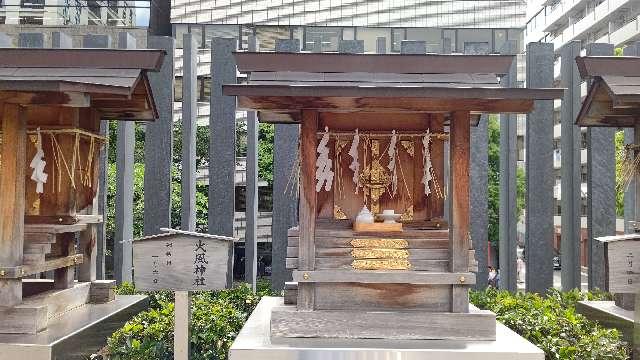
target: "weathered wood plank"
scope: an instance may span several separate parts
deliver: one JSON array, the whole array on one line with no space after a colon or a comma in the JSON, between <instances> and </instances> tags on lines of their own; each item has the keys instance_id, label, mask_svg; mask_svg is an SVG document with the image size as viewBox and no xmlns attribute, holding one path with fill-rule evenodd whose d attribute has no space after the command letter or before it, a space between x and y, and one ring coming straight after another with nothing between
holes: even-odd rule
<instances>
[{"instance_id":1,"label":"weathered wood plank","mask_svg":"<svg viewBox=\"0 0 640 360\"><path fill-rule=\"evenodd\" d=\"M448 260L448 249L443 248L441 249L407 249L410 260ZM354 248L342 247L337 248L316 248L316 258L335 257L342 257L353 258L352 253ZM298 247L287 247L287 257L297 257L298 251Z\"/></svg>"},{"instance_id":2,"label":"weathered wood plank","mask_svg":"<svg viewBox=\"0 0 640 360\"><path fill-rule=\"evenodd\" d=\"M115 299L115 287L116 285L115 280L96 280L91 282L90 293L90 303L104 303L109 302Z\"/></svg>"},{"instance_id":3,"label":"weathered wood plank","mask_svg":"<svg viewBox=\"0 0 640 360\"><path fill-rule=\"evenodd\" d=\"M300 171L300 188L299 221L300 236L299 243L298 267L302 270L313 270L315 267L315 243L314 239L315 233L317 206L317 194L315 190L315 166L317 157L316 150L317 138L316 138L318 119L318 112L311 110L303 110L302 117L300 143L301 160ZM314 291L312 283L299 286L297 303L300 310L313 310L314 306Z\"/></svg>"},{"instance_id":4,"label":"weathered wood plank","mask_svg":"<svg viewBox=\"0 0 640 360\"><path fill-rule=\"evenodd\" d=\"M346 269L353 270L352 263L354 259L344 258L317 258L314 264L315 268L319 270ZM444 272L448 270L449 266L449 260L415 260L411 262L411 270L416 271ZM299 269L298 264L299 263L297 258L286 258L286 265L287 269Z\"/></svg>"},{"instance_id":5,"label":"weathered wood plank","mask_svg":"<svg viewBox=\"0 0 640 360\"><path fill-rule=\"evenodd\" d=\"M47 319L50 319L89 302L91 284L87 282L84 283L78 283L67 289L56 289L44 292L25 299L19 307L30 308L36 308L44 305L47 309Z\"/></svg>"},{"instance_id":6,"label":"weathered wood plank","mask_svg":"<svg viewBox=\"0 0 640 360\"><path fill-rule=\"evenodd\" d=\"M475 274L467 272L458 273L440 272L400 271L368 270L363 271L353 270L349 271L337 270L324 270L306 271L301 270L293 272L293 280L299 283L309 282L316 283L337 283L346 282L369 283L387 284L392 283L402 284L406 283L413 284L448 284L469 285L475 283Z\"/></svg>"},{"instance_id":7,"label":"weathered wood plank","mask_svg":"<svg viewBox=\"0 0 640 360\"><path fill-rule=\"evenodd\" d=\"M495 340L495 315L488 311L474 309L469 313L438 313L419 311L395 311L379 312L326 310L320 311L295 311L295 307L274 307L271 317L271 336L275 338L297 337L316 338L326 338L415 339Z\"/></svg>"},{"instance_id":8,"label":"weathered wood plank","mask_svg":"<svg viewBox=\"0 0 640 360\"><path fill-rule=\"evenodd\" d=\"M403 231L399 232L358 232L357 234L353 231L352 224L348 221L332 221L324 220L318 220L315 232L315 237L334 237L338 238L369 237L379 237L394 238L394 237L406 239L416 238L435 239L448 239L449 235L449 230L445 228L439 229L434 229L430 223L419 222L415 224L410 222L403 224ZM299 227L295 227L288 230L288 236L299 236Z\"/></svg>"},{"instance_id":9,"label":"weathered wood plank","mask_svg":"<svg viewBox=\"0 0 640 360\"><path fill-rule=\"evenodd\" d=\"M23 259L23 246L24 226L23 221L25 209L24 196L25 190L26 138L26 121L24 108L13 104L4 104L2 109L1 126L3 137L3 141L0 147L0 157L2 161L0 171L0 267L13 267L22 265ZM0 279L0 304L7 306L12 306L20 303L22 298L22 287L19 279Z\"/></svg>"},{"instance_id":10,"label":"weathered wood plank","mask_svg":"<svg viewBox=\"0 0 640 360\"><path fill-rule=\"evenodd\" d=\"M431 312L448 312L451 306L450 301L450 285L435 285L392 283L381 284L377 283L359 283L342 282L338 283L319 283L315 285L316 310L348 310L371 311L406 310L421 310Z\"/></svg>"},{"instance_id":11,"label":"weathered wood plank","mask_svg":"<svg viewBox=\"0 0 640 360\"><path fill-rule=\"evenodd\" d=\"M441 141L433 141L431 147L432 164L435 177L434 181L436 181L441 193L444 196L437 196L436 192L432 190L432 194L429 196L428 201L429 219L444 218L444 198L445 190L444 175L445 159L444 154L445 142ZM431 133L444 133L444 114L437 113L435 114L431 114L430 127Z\"/></svg>"},{"instance_id":12,"label":"weathered wood plank","mask_svg":"<svg viewBox=\"0 0 640 360\"><path fill-rule=\"evenodd\" d=\"M54 288L59 289L73 288L75 273L74 263L73 265L59 267L54 270ZM68 257L75 254L75 233L65 233L58 235L58 242L60 243L62 254L66 259L71 259Z\"/></svg>"},{"instance_id":13,"label":"weathered wood plank","mask_svg":"<svg viewBox=\"0 0 640 360\"><path fill-rule=\"evenodd\" d=\"M400 239L405 240L408 244L408 248L413 249L448 249L448 245L449 241L447 236L440 238L436 238L432 239L428 238L407 238L400 236L396 237L386 237L386 239ZM351 240L355 239L381 239L381 237L363 237L359 236L355 237L339 237L317 236L315 238L316 249L327 248L352 248ZM288 239L288 246L293 247L297 247L299 242L299 237L290 236Z\"/></svg>"},{"instance_id":14,"label":"weathered wood plank","mask_svg":"<svg viewBox=\"0 0 640 360\"><path fill-rule=\"evenodd\" d=\"M453 113L453 118L451 122L450 139L451 169L451 188L451 209L452 217L450 226L451 230L450 245L450 271L454 272L461 271L466 271L468 268L469 232L469 173L470 151L470 137L469 112L458 111Z\"/></svg>"}]
</instances>

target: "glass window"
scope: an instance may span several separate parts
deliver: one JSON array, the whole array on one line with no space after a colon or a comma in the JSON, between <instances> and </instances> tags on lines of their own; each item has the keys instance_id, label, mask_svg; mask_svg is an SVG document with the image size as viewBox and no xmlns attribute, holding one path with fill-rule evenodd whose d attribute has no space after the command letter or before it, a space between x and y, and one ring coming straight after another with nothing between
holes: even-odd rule
<instances>
[{"instance_id":1,"label":"glass window","mask_svg":"<svg viewBox=\"0 0 640 360\"><path fill-rule=\"evenodd\" d=\"M188 26L186 25L174 25L173 32L174 32L175 44L176 48L183 48L183 34L188 32Z\"/></svg>"},{"instance_id":2,"label":"glass window","mask_svg":"<svg viewBox=\"0 0 640 360\"><path fill-rule=\"evenodd\" d=\"M215 37L226 38L234 38L237 40L239 36L239 26L235 25L204 25L205 35L205 47L210 49L211 45L211 39Z\"/></svg>"},{"instance_id":3,"label":"glass window","mask_svg":"<svg viewBox=\"0 0 640 360\"><path fill-rule=\"evenodd\" d=\"M182 77L177 77L175 78L174 87L174 101L182 101Z\"/></svg>"},{"instance_id":4,"label":"glass window","mask_svg":"<svg viewBox=\"0 0 640 360\"><path fill-rule=\"evenodd\" d=\"M400 52L401 50L401 44L402 40L406 40L406 29L399 29L395 28L391 30L392 32L392 40L391 51L394 52Z\"/></svg>"},{"instance_id":5,"label":"glass window","mask_svg":"<svg viewBox=\"0 0 640 360\"><path fill-rule=\"evenodd\" d=\"M382 28L358 28L356 32L356 36L357 40L364 40L364 51L366 52L375 53L377 50L377 38L381 37L385 38L386 45L385 46L386 50L389 51L390 37L390 29Z\"/></svg>"},{"instance_id":6,"label":"glass window","mask_svg":"<svg viewBox=\"0 0 640 360\"><path fill-rule=\"evenodd\" d=\"M341 28L335 27L306 27L305 32L303 49L307 51L313 51L315 42L319 41L321 45L321 52L332 52L338 51L338 43L341 37Z\"/></svg>"},{"instance_id":7,"label":"glass window","mask_svg":"<svg viewBox=\"0 0 640 360\"><path fill-rule=\"evenodd\" d=\"M195 40L198 48L202 48L203 46L203 34L202 27L198 25L192 25L191 24L189 33L190 32Z\"/></svg>"},{"instance_id":8,"label":"glass window","mask_svg":"<svg viewBox=\"0 0 640 360\"><path fill-rule=\"evenodd\" d=\"M259 51L275 51L275 44L278 39L289 39L291 34L289 27L258 26L256 29L256 35L258 42L259 47Z\"/></svg>"}]
</instances>

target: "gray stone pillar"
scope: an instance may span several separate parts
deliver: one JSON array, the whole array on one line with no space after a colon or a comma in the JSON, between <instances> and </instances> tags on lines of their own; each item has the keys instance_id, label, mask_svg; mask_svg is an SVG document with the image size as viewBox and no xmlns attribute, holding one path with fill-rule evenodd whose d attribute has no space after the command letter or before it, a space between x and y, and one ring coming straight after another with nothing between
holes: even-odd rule
<instances>
[{"instance_id":1,"label":"gray stone pillar","mask_svg":"<svg viewBox=\"0 0 640 360\"><path fill-rule=\"evenodd\" d=\"M516 179L517 161L517 118L515 114L500 114L500 130L499 195L499 252L500 288L513 292L517 291L517 227L518 217L516 204L517 198L517 183ZM507 40L499 53L505 55L514 55L512 64L508 73L502 79L501 85L505 87L517 87L517 81L517 42L513 40ZM479 269L479 273L485 269Z\"/></svg>"},{"instance_id":2,"label":"gray stone pillar","mask_svg":"<svg viewBox=\"0 0 640 360\"><path fill-rule=\"evenodd\" d=\"M555 179L553 167L553 100L548 100L534 102L534 110L527 115L526 128L526 179L527 183L525 221L526 226L525 237L526 276L525 281L526 291L543 294L553 286L553 263L554 212L555 204L553 189ZM534 42L527 45L526 58L526 82L528 88L550 88L553 84L554 52L552 43L542 43Z\"/></svg>"},{"instance_id":3,"label":"gray stone pillar","mask_svg":"<svg viewBox=\"0 0 640 360\"><path fill-rule=\"evenodd\" d=\"M115 215L114 256L114 273L117 283L132 282L132 246L131 241L133 237L133 200L135 133L135 123L128 121L119 121L117 125L116 158L116 182ZM85 42L82 47L101 47L101 45L110 45L110 37L106 35L101 36L95 35L85 35ZM118 48L125 49L132 45L135 49L135 41L130 41L130 33L120 33L118 37Z\"/></svg>"},{"instance_id":4,"label":"gray stone pillar","mask_svg":"<svg viewBox=\"0 0 640 360\"><path fill-rule=\"evenodd\" d=\"M386 39L385 37L377 37L376 42L376 53L379 54L384 54L387 52Z\"/></svg>"},{"instance_id":5,"label":"gray stone pillar","mask_svg":"<svg viewBox=\"0 0 640 360\"><path fill-rule=\"evenodd\" d=\"M635 180L633 180L625 191L624 196L624 228L626 234L634 231L629 222L632 221L637 221L635 210ZM623 48L623 56L640 56L640 42L635 42ZM624 141L625 145L630 144L634 144L634 128L624 128Z\"/></svg>"},{"instance_id":6,"label":"gray stone pillar","mask_svg":"<svg viewBox=\"0 0 640 360\"><path fill-rule=\"evenodd\" d=\"M173 137L174 67L175 40L171 37L149 36L147 40L147 47L151 49L160 49L165 50L167 54L164 58L160 71L147 73L159 115L157 121L146 123L144 150L145 161L144 196L144 235L160 234L160 228L171 228L171 177Z\"/></svg>"},{"instance_id":7,"label":"gray stone pillar","mask_svg":"<svg viewBox=\"0 0 640 360\"><path fill-rule=\"evenodd\" d=\"M182 166L181 177L181 229L188 231L195 231L196 217L196 206L195 202L196 192L196 144L197 122L197 72L198 48L196 40L190 32L183 34L183 50L182 117L182 157L181 162Z\"/></svg>"},{"instance_id":8,"label":"gray stone pillar","mask_svg":"<svg viewBox=\"0 0 640 360\"><path fill-rule=\"evenodd\" d=\"M18 33L18 43L19 43L18 47L31 48L44 48L44 33Z\"/></svg>"},{"instance_id":9,"label":"gray stone pillar","mask_svg":"<svg viewBox=\"0 0 640 360\"><path fill-rule=\"evenodd\" d=\"M364 40L341 40L339 43L339 52L342 53L355 54L364 53Z\"/></svg>"},{"instance_id":10,"label":"gray stone pillar","mask_svg":"<svg viewBox=\"0 0 640 360\"><path fill-rule=\"evenodd\" d=\"M566 291L576 288L580 289L581 284L580 251L581 227L581 180L580 161L581 135L580 128L574 124L578 112L581 106L580 79L575 59L580 53L580 41L572 41L565 45L561 52L561 87L567 88L562 102L561 125L561 175L562 179L561 190L561 239L562 289Z\"/></svg>"},{"instance_id":11,"label":"gray stone pillar","mask_svg":"<svg viewBox=\"0 0 640 360\"><path fill-rule=\"evenodd\" d=\"M65 33L61 32L52 32L51 38L52 42L52 47L55 48L73 48L73 44L72 39L70 36Z\"/></svg>"},{"instance_id":12,"label":"gray stone pillar","mask_svg":"<svg viewBox=\"0 0 640 360\"><path fill-rule=\"evenodd\" d=\"M256 292L257 268L257 254L258 250L257 233L258 209L258 139L259 125L255 111L247 111L246 122L247 120L247 142L246 165L246 189L245 194L246 206L245 215L246 219L245 240L245 281L251 286L253 291ZM248 51L254 51L258 48L256 37L251 35L248 42Z\"/></svg>"},{"instance_id":13,"label":"gray stone pillar","mask_svg":"<svg viewBox=\"0 0 640 360\"><path fill-rule=\"evenodd\" d=\"M296 194L297 184L292 184L289 179L297 163L298 153L299 125L295 124L275 124L274 135L273 185L272 196L273 200L272 223L272 288L276 291L283 290L285 282L291 281L291 272L287 270L285 265L288 240L288 229L298 224L298 200ZM287 52L297 52L300 48L298 40L276 40L276 51Z\"/></svg>"},{"instance_id":14,"label":"gray stone pillar","mask_svg":"<svg viewBox=\"0 0 640 360\"><path fill-rule=\"evenodd\" d=\"M209 180L208 219L209 233L226 236L233 236L235 193L235 141L236 119L236 101L234 97L222 95L222 85L236 83L236 65L232 52L237 49L236 38L212 38L212 50L211 71L212 77L210 107Z\"/></svg>"},{"instance_id":15,"label":"gray stone pillar","mask_svg":"<svg viewBox=\"0 0 640 360\"><path fill-rule=\"evenodd\" d=\"M401 43L401 54L426 54L426 42L424 41L412 40L402 40Z\"/></svg>"},{"instance_id":16,"label":"gray stone pillar","mask_svg":"<svg viewBox=\"0 0 640 360\"><path fill-rule=\"evenodd\" d=\"M471 137L470 178L474 180L470 182L470 234L478 263L478 271L475 288L480 289L486 287L488 275L487 267L488 239L488 125L488 115L482 115L477 126L471 128ZM468 52L467 54L481 55L486 53L475 53Z\"/></svg>"},{"instance_id":17,"label":"gray stone pillar","mask_svg":"<svg viewBox=\"0 0 640 360\"><path fill-rule=\"evenodd\" d=\"M591 127L587 128L587 172L588 176L587 213L588 241L588 284L590 290L599 289L606 290L605 258L604 249L601 242L595 240L596 237L615 235L616 225L615 160L615 145L614 140L616 129L605 127L600 128ZM612 44L595 43L587 45L587 56L613 55L614 48Z\"/></svg>"}]
</instances>

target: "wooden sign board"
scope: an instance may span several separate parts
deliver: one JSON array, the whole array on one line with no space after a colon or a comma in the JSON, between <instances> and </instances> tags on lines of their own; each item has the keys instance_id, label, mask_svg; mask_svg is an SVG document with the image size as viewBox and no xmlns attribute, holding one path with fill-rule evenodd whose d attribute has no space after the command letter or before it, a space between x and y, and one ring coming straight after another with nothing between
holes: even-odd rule
<instances>
[{"instance_id":1,"label":"wooden sign board","mask_svg":"<svg viewBox=\"0 0 640 360\"><path fill-rule=\"evenodd\" d=\"M640 234L628 234L624 235L595 238L604 244L605 250L607 283L609 287L608 291L612 293L636 293L640 291Z\"/></svg>"},{"instance_id":2,"label":"wooden sign board","mask_svg":"<svg viewBox=\"0 0 640 360\"><path fill-rule=\"evenodd\" d=\"M166 290L177 291L190 291L217 290L230 287L232 278L233 258L233 238L173 230L166 233L147 237L133 241L134 284L137 290L146 291Z\"/></svg>"}]
</instances>

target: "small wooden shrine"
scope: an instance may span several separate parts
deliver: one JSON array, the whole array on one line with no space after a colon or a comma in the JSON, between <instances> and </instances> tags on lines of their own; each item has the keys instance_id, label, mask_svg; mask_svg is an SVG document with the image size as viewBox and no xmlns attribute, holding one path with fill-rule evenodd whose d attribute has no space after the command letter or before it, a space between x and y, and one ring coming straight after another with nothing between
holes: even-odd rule
<instances>
[{"instance_id":1,"label":"small wooden shrine","mask_svg":"<svg viewBox=\"0 0 640 360\"><path fill-rule=\"evenodd\" d=\"M476 265L469 235L469 187L470 133L481 113L523 113L531 111L535 100L561 98L563 89L529 89L500 87L499 76L507 73L514 56L421 55L389 55L236 53L239 71L251 73L247 84L224 85L224 94L236 96L239 108L258 111L262 122L300 124L299 172L292 173L291 188L297 177L299 185L299 226L289 231L288 264L298 285L296 305L275 308L271 317L271 337L300 337L416 339L467 339L490 340L495 338L495 314L469 307L468 290L475 282ZM370 213L377 218L400 218L398 226L386 226L394 220L372 224ZM448 196L451 204L449 222L445 221L444 199ZM450 184L445 183L445 165L450 167ZM445 148L448 142L450 163L446 164ZM366 225L353 227L363 220Z\"/></svg>"},{"instance_id":2,"label":"small wooden shrine","mask_svg":"<svg viewBox=\"0 0 640 360\"><path fill-rule=\"evenodd\" d=\"M104 220L97 207L97 196L104 189L99 189L99 156L106 140L101 129L101 120L154 120L157 115L147 76L147 71L158 71L164 55L162 50L61 49L33 49L11 48L0 50L0 302L0 333L35 333L45 329L49 320L88 302L104 302L113 300L113 282L96 281L96 225ZM38 280L40 273L53 271L53 281Z\"/></svg>"}]
</instances>

